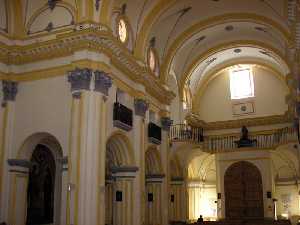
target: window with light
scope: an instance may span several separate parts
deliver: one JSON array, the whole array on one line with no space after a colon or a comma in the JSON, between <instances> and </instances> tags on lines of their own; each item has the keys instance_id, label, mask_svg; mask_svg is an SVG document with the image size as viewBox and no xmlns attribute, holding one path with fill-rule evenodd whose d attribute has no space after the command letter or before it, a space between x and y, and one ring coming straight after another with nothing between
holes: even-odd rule
<instances>
[{"instance_id":1,"label":"window with light","mask_svg":"<svg viewBox=\"0 0 300 225\"><path fill-rule=\"evenodd\" d=\"M252 70L249 68L244 68L242 69L234 69L230 71L230 83L231 99L241 99L245 98L254 97L254 86Z\"/></svg>"},{"instance_id":2,"label":"window with light","mask_svg":"<svg viewBox=\"0 0 300 225\"><path fill-rule=\"evenodd\" d=\"M124 19L120 19L118 23L118 35L121 42L125 43L127 40L128 34L126 21L125 23Z\"/></svg>"}]
</instances>

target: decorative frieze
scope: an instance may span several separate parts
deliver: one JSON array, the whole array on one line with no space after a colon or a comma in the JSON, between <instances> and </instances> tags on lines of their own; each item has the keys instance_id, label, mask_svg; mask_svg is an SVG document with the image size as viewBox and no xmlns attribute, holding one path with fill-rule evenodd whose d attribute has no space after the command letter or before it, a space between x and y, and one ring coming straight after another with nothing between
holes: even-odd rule
<instances>
[{"instance_id":1,"label":"decorative frieze","mask_svg":"<svg viewBox=\"0 0 300 225\"><path fill-rule=\"evenodd\" d=\"M147 102L145 101L147 100L141 99L135 99L134 102L135 114L142 117L145 117L145 114L149 107L149 103Z\"/></svg>"},{"instance_id":2,"label":"decorative frieze","mask_svg":"<svg viewBox=\"0 0 300 225\"><path fill-rule=\"evenodd\" d=\"M82 90L90 90L90 85L92 77L92 70L91 70L87 68L81 69L77 68L74 70L69 72L68 78L68 82L70 82L71 86L71 91L74 98L79 98Z\"/></svg>"},{"instance_id":3,"label":"decorative frieze","mask_svg":"<svg viewBox=\"0 0 300 225\"><path fill-rule=\"evenodd\" d=\"M168 117L162 117L161 120L162 129L166 131L170 131L170 127L172 126L173 120L172 120Z\"/></svg>"},{"instance_id":4,"label":"decorative frieze","mask_svg":"<svg viewBox=\"0 0 300 225\"><path fill-rule=\"evenodd\" d=\"M95 78L95 85L94 90L98 92L100 92L106 96L108 96L108 94L109 90L112 85L112 80L110 76L105 72L103 71L98 71L98 70L94 72Z\"/></svg>"},{"instance_id":5,"label":"decorative frieze","mask_svg":"<svg viewBox=\"0 0 300 225\"><path fill-rule=\"evenodd\" d=\"M149 69L145 65L140 65L132 55L125 49L121 47L114 37L108 35L106 26L91 24L82 24L75 26L75 30L85 30L88 32L73 32L65 35L50 42L40 43L38 45L34 44L22 47L7 46L1 47L0 58L0 62L2 62L2 52L5 52L5 48L9 48L9 63L18 65L56 58L73 55L75 51L88 50L95 52L108 52L109 57L112 58L113 66L117 66L119 68L131 79L141 84L145 85L148 93L163 103L170 104L171 100L175 97L174 93L166 88L159 80L153 78L149 73ZM7 55L3 55L3 59L7 59Z\"/></svg>"},{"instance_id":6,"label":"decorative frieze","mask_svg":"<svg viewBox=\"0 0 300 225\"><path fill-rule=\"evenodd\" d=\"M15 101L16 96L18 91L18 83L13 81L4 81L6 80L2 81L3 93L4 98L3 96L3 98L4 102L9 101Z\"/></svg>"}]
</instances>

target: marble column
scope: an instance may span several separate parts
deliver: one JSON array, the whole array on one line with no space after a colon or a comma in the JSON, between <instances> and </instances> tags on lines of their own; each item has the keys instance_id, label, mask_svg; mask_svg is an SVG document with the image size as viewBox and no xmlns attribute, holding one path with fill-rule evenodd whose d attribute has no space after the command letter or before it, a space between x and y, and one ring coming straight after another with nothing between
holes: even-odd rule
<instances>
[{"instance_id":1,"label":"marble column","mask_svg":"<svg viewBox=\"0 0 300 225\"><path fill-rule=\"evenodd\" d=\"M145 220L145 214L144 216L145 208L145 151L145 139L146 141L145 132L145 114L149 106L147 102L143 99L135 99L134 103L135 113L133 126L134 126L133 130L135 139L134 140L134 147L135 157L137 163L136 165L139 169L137 172L136 177L134 181L134 208L135 214L133 224L138 225L144 224Z\"/></svg>"},{"instance_id":2,"label":"marble column","mask_svg":"<svg viewBox=\"0 0 300 225\"><path fill-rule=\"evenodd\" d=\"M165 177L162 184L162 225L166 225L169 224L168 219L169 219L168 212L169 198L168 193L169 193L168 189L169 173L169 167L168 169L169 161L169 152L170 148L169 143L169 133L172 122L169 117L163 117L161 118L162 132L162 139L161 143L160 148L162 163L163 170L165 174Z\"/></svg>"},{"instance_id":3,"label":"marble column","mask_svg":"<svg viewBox=\"0 0 300 225\"><path fill-rule=\"evenodd\" d=\"M112 84L111 78L105 73L101 71L95 71L94 73L89 69L76 69L70 72L68 79L71 84L71 89L73 97L72 111L71 116L72 119L69 156L70 160L69 165L69 193L68 197L69 207L68 224L82 225L87 224L105 224L105 209L102 210L104 204L105 184L105 129L106 120L105 113L105 103L108 95L108 91Z\"/></svg>"},{"instance_id":4,"label":"marble column","mask_svg":"<svg viewBox=\"0 0 300 225\"><path fill-rule=\"evenodd\" d=\"M10 186L8 168L8 164L4 162L6 162L8 158L12 158L12 150L13 134L15 111L15 103L16 97L18 90L18 83L11 81L2 81L2 89L3 93L2 108L0 112L0 117L1 115L0 122L0 222L8 222L9 218L9 200Z\"/></svg>"}]
</instances>

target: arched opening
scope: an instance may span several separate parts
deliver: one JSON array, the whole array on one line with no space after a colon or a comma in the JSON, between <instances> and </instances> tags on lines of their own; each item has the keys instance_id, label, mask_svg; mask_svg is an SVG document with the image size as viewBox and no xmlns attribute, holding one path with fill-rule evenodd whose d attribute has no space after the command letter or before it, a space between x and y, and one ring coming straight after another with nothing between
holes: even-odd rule
<instances>
[{"instance_id":1,"label":"arched opening","mask_svg":"<svg viewBox=\"0 0 300 225\"><path fill-rule=\"evenodd\" d=\"M31 160L32 165L30 169L29 176L29 180L27 194L27 225L42 224L49 224L53 223L54 219L54 196L55 180L56 168L55 161L54 157L48 147L40 144L36 146L36 147L32 155Z\"/></svg>"},{"instance_id":2,"label":"arched opening","mask_svg":"<svg viewBox=\"0 0 300 225\"><path fill-rule=\"evenodd\" d=\"M162 172L161 161L159 153L156 147L151 147L146 151L145 158L145 164L146 186L146 194L145 198L146 200L146 205L145 210L146 208L145 216L146 214L145 223L146 225L150 225L161 224L162 220L162 184L164 176Z\"/></svg>"},{"instance_id":3,"label":"arched opening","mask_svg":"<svg viewBox=\"0 0 300 225\"><path fill-rule=\"evenodd\" d=\"M17 160L26 161L31 165L28 173L20 174L13 174L15 181L12 187L12 194L15 196L10 204L14 207L12 212L13 224L25 224L29 225L42 224L51 224L55 225L61 223L61 213L66 210L62 204L61 199L63 198L62 187L62 161L63 155L61 146L55 137L48 133L35 133L26 139L20 149L17 156ZM19 213L23 211L23 215Z\"/></svg>"},{"instance_id":4,"label":"arched opening","mask_svg":"<svg viewBox=\"0 0 300 225\"><path fill-rule=\"evenodd\" d=\"M226 218L231 219L260 219L264 217L263 191L262 180L261 174L258 168L254 165L246 161L242 161L232 164L226 171L224 179L225 197L225 212Z\"/></svg>"},{"instance_id":5,"label":"arched opening","mask_svg":"<svg viewBox=\"0 0 300 225\"><path fill-rule=\"evenodd\" d=\"M132 215L128 215L128 209L132 207L132 201L131 197L132 193L133 179L135 176L136 169L133 165L134 160L131 153L132 149L128 139L126 136L120 133L116 133L118 134L113 135L108 139L106 147L106 153L105 174L106 178L105 187L105 224L109 225L124 224L132 224Z\"/></svg>"},{"instance_id":6,"label":"arched opening","mask_svg":"<svg viewBox=\"0 0 300 225\"><path fill-rule=\"evenodd\" d=\"M186 192L185 183L183 175L183 170L181 165L176 155L174 154L169 163L170 178L169 189L170 187L169 204L169 221L174 222L184 222L186 219L186 207L187 209L186 200Z\"/></svg>"}]
</instances>

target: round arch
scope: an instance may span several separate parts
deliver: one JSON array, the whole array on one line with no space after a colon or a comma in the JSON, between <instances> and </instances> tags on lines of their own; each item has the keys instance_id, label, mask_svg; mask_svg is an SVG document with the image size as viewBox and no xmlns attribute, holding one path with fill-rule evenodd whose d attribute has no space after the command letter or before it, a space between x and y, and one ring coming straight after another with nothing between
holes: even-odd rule
<instances>
[{"instance_id":1,"label":"round arch","mask_svg":"<svg viewBox=\"0 0 300 225\"><path fill-rule=\"evenodd\" d=\"M54 191L54 197L53 195L54 203L54 207L53 224L60 224L61 205L62 187L62 165L63 153L62 148L59 142L56 137L48 133L44 132L38 132L40 133L35 133L26 138L18 151L17 155L17 159L31 161L33 156L38 146L45 146L53 158L55 166ZM17 191L18 189L18 193L13 193L14 196L12 204L14 206L14 212L26 212L27 203L27 199L26 194L27 196L28 177L26 177L26 182L13 183L12 190ZM18 198L25 199L25 201L19 201ZM18 202L24 202L24 204L15 204ZM24 224L26 220L24 217Z\"/></svg>"},{"instance_id":2,"label":"round arch","mask_svg":"<svg viewBox=\"0 0 300 225\"><path fill-rule=\"evenodd\" d=\"M286 80L285 76L279 71L273 65L262 62L260 59L250 58L239 58L241 59L236 59L227 61L218 66L214 69L211 70L204 74L203 75L203 79L199 84L198 82L197 88L195 92L195 94L192 100L193 106L195 108L199 107L199 103L195 100L200 99L209 83L215 79L216 77L220 75L223 70L229 67L240 64L245 64L258 66L264 69L271 71L273 75L277 77L281 82L284 86L287 91L291 92L290 88L287 83Z\"/></svg>"},{"instance_id":3,"label":"round arch","mask_svg":"<svg viewBox=\"0 0 300 225\"><path fill-rule=\"evenodd\" d=\"M133 149L129 139L128 138L123 132L118 131L114 133L107 139L106 146L106 155L107 159L111 160L113 166L118 167L127 166L131 166L135 165L135 157L134 159Z\"/></svg>"},{"instance_id":4,"label":"round arch","mask_svg":"<svg viewBox=\"0 0 300 225\"><path fill-rule=\"evenodd\" d=\"M145 171L146 175L153 175L162 174L163 172L161 160L160 155L156 147L154 146L150 146L152 147L149 147L145 154Z\"/></svg>"},{"instance_id":5,"label":"round arch","mask_svg":"<svg viewBox=\"0 0 300 225\"><path fill-rule=\"evenodd\" d=\"M186 71L187 71L181 78L179 82L179 91L181 96L182 94L182 90L187 79L188 79L199 64L204 61L209 57L217 53L221 52L225 50L244 47L251 47L259 49L261 49L272 52L283 64L283 66L289 70L290 70L290 66L283 55L280 51L267 44L261 42L250 40L236 40L238 41L227 42L219 44L215 46L214 46L205 52L200 54L191 64L189 67Z\"/></svg>"},{"instance_id":6,"label":"round arch","mask_svg":"<svg viewBox=\"0 0 300 225\"><path fill-rule=\"evenodd\" d=\"M163 64L161 68L161 77L163 82L167 81L166 80L171 63L176 54L186 41L196 34L210 27L222 24L233 22L250 22L261 25L265 25L267 27L275 28L275 30L281 34L284 38L287 43L290 43L291 40L289 31L273 20L269 18L255 14L248 13L228 13L230 14L225 14L218 16L216 16L200 22L190 27L174 40L167 53Z\"/></svg>"}]
</instances>

